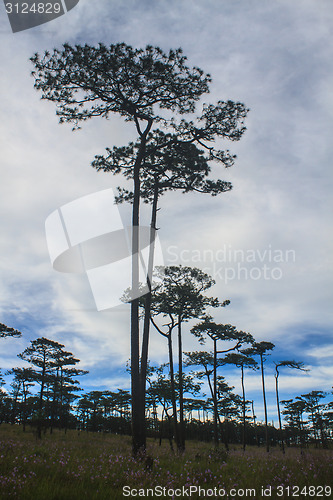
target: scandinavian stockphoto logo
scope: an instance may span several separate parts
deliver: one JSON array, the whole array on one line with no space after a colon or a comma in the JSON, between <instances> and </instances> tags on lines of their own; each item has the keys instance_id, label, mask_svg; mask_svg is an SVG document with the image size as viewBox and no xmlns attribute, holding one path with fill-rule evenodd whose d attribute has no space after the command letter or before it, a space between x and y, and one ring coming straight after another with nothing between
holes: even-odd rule
<instances>
[{"instance_id":1,"label":"scandinavian stockphoto logo","mask_svg":"<svg viewBox=\"0 0 333 500\"><path fill-rule=\"evenodd\" d=\"M272 280L276 281L283 279L283 272L287 265L296 263L296 251L293 249L283 249L275 248L270 244L265 248L235 248L230 244L224 244L219 248L211 249L179 248L177 245L169 246L166 250L165 258L168 266L179 262L183 265L191 265L200 266L203 271L211 275L215 281L223 281L226 285L234 281L258 281L263 280L267 281Z\"/></svg>"},{"instance_id":2,"label":"scandinavian stockphoto logo","mask_svg":"<svg viewBox=\"0 0 333 500\"><path fill-rule=\"evenodd\" d=\"M19 32L25 30L35 27L53 20L63 15L72 9L78 4L80 0L36 0L38 1L30 0L25 1L19 0L3 0L13 33Z\"/></svg>"},{"instance_id":3,"label":"scandinavian stockphoto logo","mask_svg":"<svg viewBox=\"0 0 333 500\"><path fill-rule=\"evenodd\" d=\"M87 275L96 306L99 311L111 308L122 303L121 298L126 290L130 290L130 298L137 298L147 293L148 289L147 276L151 282L152 276L148 266L150 252L154 249L155 256L154 261L155 265L163 265L163 257L160 243L156 231L153 235L149 226L140 226L138 232L133 236L139 239L139 253L133 261L138 261L139 265L137 270L138 282L133 287L132 276L132 227L124 227L118 208L115 204L115 197L112 189L107 189L83 197L67 204L56 210L46 219L45 226L47 243L52 265L55 270L66 273L86 273Z\"/></svg>"}]
</instances>

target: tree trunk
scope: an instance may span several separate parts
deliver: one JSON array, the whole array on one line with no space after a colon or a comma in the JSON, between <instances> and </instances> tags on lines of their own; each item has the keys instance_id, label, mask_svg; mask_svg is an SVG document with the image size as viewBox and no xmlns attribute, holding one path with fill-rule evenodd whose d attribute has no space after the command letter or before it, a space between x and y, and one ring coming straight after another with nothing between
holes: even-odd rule
<instances>
[{"instance_id":1,"label":"tree trunk","mask_svg":"<svg viewBox=\"0 0 333 500\"><path fill-rule=\"evenodd\" d=\"M151 120L141 136L141 142L137 157L135 162L133 175L134 185L132 223L132 290L131 311L131 390L132 412L132 447L133 455L136 456L139 451L144 452L146 447L146 440L144 428L145 424L144 414L145 410L144 395L141 390L139 360L139 301L138 297L139 281L139 216L140 194L140 169L145 153L145 148L148 134L152 124Z\"/></svg>"},{"instance_id":2,"label":"tree trunk","mask_svg":"<svg viewBox=\"0 0 333 500\"><path fill-rule=\"evenodd\" d=\"M50 406L50 434L52 434L57 414L57 397L58 399L57 390L57 383L59 375L58 370L57 368L57 371L54 383L53 392L53 397Z\"/></svg>"},{"instance_id":3,"label":"tree trunk","mask_svg":"<svg viewBox=\"0 0 333 500\"><path fill-rule=\"evenodd\" d=\"M318 446L318 434L316 426L316 418L313 407L311 410L311 418L313 430L314 437L315 443L315 447L317 450Z\"/></svg>"},{"instance_id":4,"label":"tree trunk","mask_svg":"<svg viewBox=\"0 0 333 500\"><path fill-rule=\"evenodd\" d=\"M182 318L178 317L178 353L179 375L179 409L180 407L179 416L179 444L180 446L179 451L184 452L185 450L185 446L184 423L184 413L183 390L183 380L182 357L182 340L181 323L181 319Z\"/></svg>"},{"instance_id":5,"label":"tree trunk","mask_svg":"<svg viewBox=\"0 0 333 500\"><path fill-rule=\"evenodd\" d=\"M60 396L59 400L60 402L60 406L58 414L59 420L59 424L60 428L62 428L64 424L63 420L64 420L63 401L63 366L61 366L60 369Z\"/></svg>"},{"instance_id":6,"label":"tree trunk","mask_svg":"<svg viewBox=\"0 0 333 500\"><path fill-rule=\"evenodd\" d=\"M171 331L168 336L168 344L169 358L170 372L171 394L172 400L173 416L174 436L178 451L180 449L179 434L178 432L177 417L176 396L175 389L174 374L173 361L172 338L171 333Z\"/></svg>"},{"instance_id":7,"label":"tree trunk","mask_svg":"<svg viewBox=\"0 0 333 500\"><path fill-rule=\"evenodd\" d=\"M23 432L27 431L26 430L26 416L27 418L26 411L26 403L27 393L27 389L23 380L23 401L22 416Z\"/></svg>"},{"instance_id":8,"label":"tree trunk","mask_svg":"<svg viewBox=\"0 0 333 500\"><path fill-rule=\"evenodd\" d=\"M44 362L42 370L41 383L41 388L39 398L38 416L37 425L37 438L41 440L42 421L43 401L43 397L45 381L45 373L46 369L45 362L45 355L44 357Z\"/></svg>"},{"instance_id":9,"label":"tree trunk","mask_svg":"<svg viewBox=\"0 0 333 500\"><path fill-rule=\"evenodd\" d=\"M263 356L264 355L260 354L261 368L262 381L263 397L264 406L265 424L265 435L266 447L266 451L269 452L269 448L268 431L268 424L267 411L267 407L265 389L264 370Z\"/></svg>"},{"instance_id":10,"label":"tree trunk","mask_svg":"<svg viewBox=\"0 0 333 500\"><path fill-rule=\"evenodd\" d=\"M260 448L260 443L259 441L257 428L256 423L256 417L254 407L254 402L253 399L251 403L252 409L253 420L255 432L255 436L258 448L259 446Z\"/></svg>"},{"instance_id":11,"label":"tree trunk","mask_svg":"<svg viewBox=\"0 0 333 500\"><path fill-rule=\"evenodd\" d=\"M214 442L216 449L219 445L218 430L218 417L217 396L217 340L213 338L214 346L214 352L213 373L213 385L214 389L213 391L214 415Z\"/></svg>"},{"instance_id":12,"label":"tree trunk","mask_svg":"<svg viewBox=\"0 0 333 500\"><path fill-rule=\"evenodd\" d=\"M140 380L142 399L140 411L140 418L144 442L146 441L145 410L146 382L147 372L149 339L150 327L151 299L151 281L153 270L156 226L158 195L158 184L156 180L153 200L150 230L150 242L148 263L147 276L147 282L149 290L145 297L145 302L144 321L142 341L141 361L140 370Z\"/></svg>"},{"instance_id":13,"label":"tree trunk","mask_svg":"<svg viewBox=\"0 0 333 500\"><path fill-rule=\"evenodd\" d=\"M206 373L207 379L214 405L214 437L215 447L217 441L217 447L219 442L218 433L218 428L219 426L221 438L223 441L225 445L226 450L229 451L229 448L227 434L228 433L224 432L223 426L218 412L217 403L217 383L214 375L213 388L212 386L209 374L206 368ZM217 436L215 436L215 415L216 417L216 428ZM215 393L216 395L216 414L215 411ZM200 420L200 414L199 416L199 422Z\"/></svg>"},{"instance_id":14,"label":"tree trunk","mask_svg":"<svg viewBox=\"0 0 333 500\"><path fill-rule=\"evenodd\" d=\"M301 454L303 454L303 449L305 446L304 426L303 419L303 413L301 409L299 416L299 424L300 440Z\"/></svg>"},{"instance_id":15,"label":"tree trunk","mask_svg":"<svg viewBox=\"0 0 333 500\"><path fill-rule=\"evenodd\" d=\"M157 407L155 399L153 403L153 407L154 415L153 413L154 429L154 438L156 441L158 434L158 424Z\"/></svg>"},{"instance_id":16,"label":"tree trunk","mask_svg":"<svg viewBox=\"0 0 333 500\"><path fill-rule=\"evenodd\" d=\"M243 399L243 435L242 437L243 451L245 451L246 445L246 406L245 397L244 378L244 368L242 364L241 369L241 380Z\"/></svg>"},{"instance_id":17,"label":"tree trunk","mask_svg":"<svg viewBox=\"0 0 333 500\"><path fill-rule=\"evenodd\" d=\"M327 441L326 438L323 426L323 423L322 418L319 412L318 411L318 415L317 419L319 426L321 441L323 449L328 449Z\"/></svg>"},{"instance_id":18,"label":"tree trunk","mask_svg":"<svg viewBox=\"0 0 333 500\"><path fill-rule=\"evenodd\" d=\"M145 444L140 423L140 414L141 392L139 373L139 303L137 295L139 278L139 243L138 239L139 223L139 195L140 191L139 170L140 165L138 161L134 168L134 196L133 207L132 230L132 296L134 297L131 302L131 390L132 412L132 444L133 454L136 456L138 452Z\"/></svg>"},{"instance_id":19,"label":"tree trunk","mask_svg":"<svg viewBox=\"0 0 333 500\"><path fill-rule=\"evenodd\" d=\"M145 297L145 309L144 324L142 342L141 365L141 381L143 390L145 393L146 383L146 378L148 355L148 350L150 326L151 298L151 280L153 272L154 257L157 215L158 193L158 181L155 182L154 195L152 207L150 230L150 242L147 275L147 282L149 289L149 293Z\"/></svg>"},{"instance_id":20,"label":"tree trunk","mask_svg":"<svg viewBox=\"0 0 333 500\"><path fill-rule=\"evenodd\" d=\"M15 393L15 395L13 401L11 416L11 425L14 425L15 423L17 411L17 405L18 395L19 389L17 389Z\"/></svg>"},{"instance_id":21,"label":"tree trunk","mask_svg":"<svg viewBox=\"0 0 333 500\"><path fill-rule=\"evenodd\" d=\"M285 454L285 450L283 434L282 427L281 419L280 404L279 399L278 382L278 378L279 374L277 370L276 369L277 372L275 376L276 394L277 405L279 424L280 437L281 443L281 447L283 454Z\"/></svg>"}]
</instances>

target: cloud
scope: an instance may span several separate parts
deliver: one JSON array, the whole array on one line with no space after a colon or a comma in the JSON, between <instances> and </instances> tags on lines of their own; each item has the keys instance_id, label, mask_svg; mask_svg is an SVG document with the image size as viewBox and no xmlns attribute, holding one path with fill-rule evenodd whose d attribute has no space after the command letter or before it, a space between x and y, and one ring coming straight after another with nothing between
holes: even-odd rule
<instances>
[{"instance_id":1,"label":"cloud","mask_svg":"<svg viewBox=\"0 0 333 500\"><path fill-rule=\"evenodd\" d=\"M306 351L309 356L313 356L319 359L320 360L333 357L333 346L331 345L325 345L327 346L317 347Z\"/></svg>"}]
</instances>

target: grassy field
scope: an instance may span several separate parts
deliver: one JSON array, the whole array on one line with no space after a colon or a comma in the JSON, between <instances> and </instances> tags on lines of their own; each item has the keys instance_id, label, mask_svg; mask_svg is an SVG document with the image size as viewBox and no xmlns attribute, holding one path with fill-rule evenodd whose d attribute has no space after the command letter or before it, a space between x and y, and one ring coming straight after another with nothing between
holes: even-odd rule
<instances>
[{"instance_id":1,"label":"grassy field","mask_svg":"<svg viewBox=\"0 0 333 500\"><path fill-rule=\"evenodd\" d=\"M0 429L0 499L16 498L22 500L112 500L128 498L268 498L333 498L329 491L333 481L333 450L306 450L301 454L299 449L287 449L284 456L279 449L272 449L268 455L263 448L249 447L244 454L240 449L232 449L227 456L223 449L216 452L206 443L188 442L185 456L172 455L166 441L160 446L151 439L148 444L148 459L135 461L131 456L131 442L129 437L71 431L65 432L56 431L52 435L46 434L39 443L32 432L23 433L19 427L1 424Z\"/></svg>"}]
</instances>

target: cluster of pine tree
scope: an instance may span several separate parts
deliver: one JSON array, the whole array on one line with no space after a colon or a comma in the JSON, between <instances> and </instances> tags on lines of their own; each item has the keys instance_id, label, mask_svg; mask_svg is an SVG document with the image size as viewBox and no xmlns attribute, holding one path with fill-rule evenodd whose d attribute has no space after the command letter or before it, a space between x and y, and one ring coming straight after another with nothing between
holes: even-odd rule
<instances>
[{"instance_id":1,"label":"cluster of pine tree","mask_svg":"<svg viewBox=\"0 0 333 500\"><path fill-rule=\"evenodd\" d=\"M327 448L332 437L333 421L333 402L320 402L328 395L322 391L314 391L297 397L293 400L283 400L278 404L284 406L285 426L278 429L267 422L264 374L265 353L275 346L267 342L256 343L250 334L239 332L233 326L214 323L211 317L205 316L191 331L204 343L206 335L213 343L213 351L197 351L185 353L185 366L198 369L184 373L181 364L175 374L173 366L171 324L162 323L168 328L169 363L159 366L147 366L147 387L145 412L148 435L160 441L167 438L173 451L176 443L178 451L184 451L186 439L214 441L216 446L222 439L227 449L231 443L251 444L271 446L298 445L303 447L310 443ZM67 430L68 428L96 432L107 432L131 435L131 394L124 390L96 390L81 394L82 389L77 378L89 372L75 367L80 361L60 343L42 337L30 342L30 346L17 356L30 366L12 368L5 373L11 381L7 390L4 379L0 377L2 388L0 392L0 422L22 425L24 432L27 426L34 428L39 439L46 430L52 433L54 428ZM257 369L256 356L261 367L265 417L265 423L257 422L253 401L245 398L244 369ZM234 387L229 386L224 377L218 373L219 367L232 363L241 369L242 396L233 392ZM277 397L279 402L278 383L279 371L282 366L304 370L303 363L292 361L283 361L275 364ZM1 337L17 337L22 335L19 331L1 324ZM162 332L156 322L159 314L165 319L164 313L157 313L157 298L153 308L156 312L154 323L157 329ZM207 396L201 391L204 378L211 393ZM228 349L217 350L222 340L229 343ZM179 328L185 319L174 323L179 335ZM165 284L159 286L159 293L163 291ZM180 310L174 312L179 320ZM251 347L242 348L244 342ZM167 273L166 283L171 275ZM231 348L230 341L235 341Z\"/></svg>"}]
</instances>

